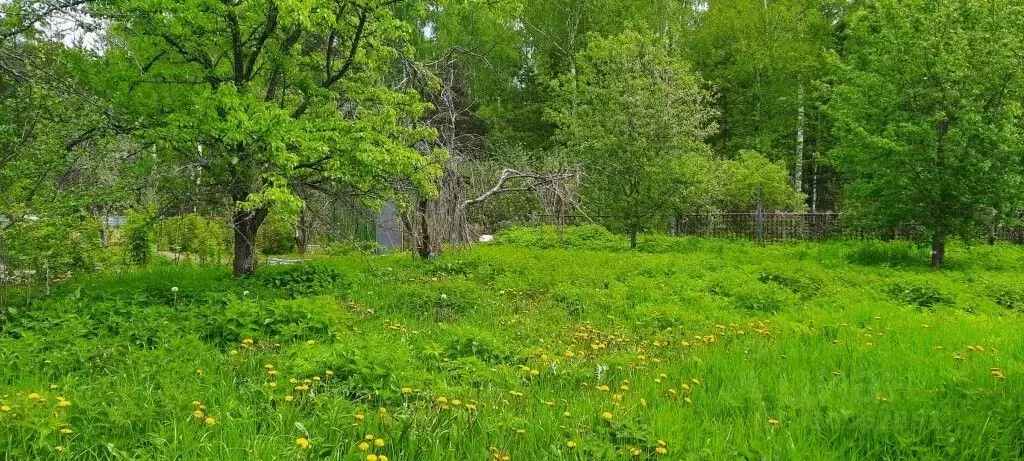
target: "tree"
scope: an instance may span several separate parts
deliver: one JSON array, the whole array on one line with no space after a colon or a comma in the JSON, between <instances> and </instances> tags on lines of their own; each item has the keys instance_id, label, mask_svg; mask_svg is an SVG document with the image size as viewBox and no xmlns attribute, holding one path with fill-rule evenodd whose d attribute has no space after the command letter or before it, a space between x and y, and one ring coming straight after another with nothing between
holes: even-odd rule
<instances>
[{"instance_id":1,"label":"tree","mask_svg":"<svg viewBox=\"0 0 1024 461\"><path fill-rule=\"evenodd\" d=\"M686 58L714 85L721 113L721 132L710 141L721 154L732 156L742 150L755 150L774 160L783 160L789 169L794 188L805 191L805 177L811 180L810 189L817 189L816 175L808 168L815 153L827 147L827 119L820 114L821 92L816 91L816 83L827 77L824 54L834 46L832 28L834 23L831 0L708 0L688 33L682 36L679 53Z\"/></svg>"},{"instance_id":2,"label":"tree","mask_svg":"<svg viewBox=\"0 0 1024 461\"><path fill-rule=\"evenodd\" d=\"M585 51L577 55L577 72L562 78L556 87L561 99L551 111L551 117L558 125L558 136L572 155L580 160L584 168L582 191L586 206L606 217L610 226L629 234L632 248L636 246L636 235L664 215L671 189L670 166L675 159L688 154L709 154L709 148L703 141L715 131L709 93L701 87L701 81L684 61L670 57L663 41L633 32L626 32L616 36L592 39Z\"/></svg>"},{"instance_id":3,"label":"tree","mask_svg":"<svg viewBox=\"0 0 1024 461\"><path fill-rule=\"evenodd\" d=\"M328 188L340 185L369 204L378 206L395 194L391 185L404 180L429 194L438 171L431 152L421 153L414 146L435 136L432 129L417 123L427 106L415 91L393 91L390 80L397 57L409 51L402 47L411 32L399 17L409 7L395 0L311 0L299 2L274 0L101 0L92 5L91 14L108 23L107 48L102 58L105 70L96 83L110 98L146 122L135 134L152 147L155 164L181 171L199 171L203 179L199 191L209 203L229 205L233 211L234 272L239 275L250 274L256 267L256 234L273 206L294 214L302 206L296 188ZM192 177L180 177L167 180L162 186L177 189L196 182Z\"/></svg>"},{"instance_id":4,"label":"tree","mask_svg":"<svg viewBox=\"0 0 1024 461\"><path fill-rule=\"evenodd\" d=\"M887 230L908 224L920 226L931 241L933 268L943 265L947 238L956 234L969 239L992 215L992 209L1006 202L1006 195L1017 193L1015 177L1020 173L1022 155L1022 93L1024 74L1024 35L1024 6L1015 0L972 1L950 0L877 0L852 18L840 79L828 107L836 125L838 143L828 156L847 182L845 193L849 209L867 223Z\"/></svg>"}]
</instances>

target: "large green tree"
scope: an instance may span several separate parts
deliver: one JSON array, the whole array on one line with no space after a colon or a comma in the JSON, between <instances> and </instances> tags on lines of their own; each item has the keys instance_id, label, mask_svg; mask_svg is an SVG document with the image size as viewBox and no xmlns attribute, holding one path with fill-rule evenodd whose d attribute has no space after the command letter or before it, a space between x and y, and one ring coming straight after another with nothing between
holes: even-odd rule
<instances>
[{"instance_id":1,"label":"large green tree","mask_svg":"<svg viewBox=\"0 0 1024 461\"><path fill-rule=\"evenodd\" d=\"M889 229L903 225L920 225L932 243L932 266L942 266L947 238L953 235L972 236L1018 189L1014 186L1022 161L1022 91L1024 82L1024 5L1015 0L968 1L964 0L877 0L852 17L841 78L829 107L837 127L838 144L829 156L848 184L844 190L849 209L870 224Z\"/></svg>"},{"instance_id":2,"label":"large green tree","mask_svg":"<svg viewBox=\"0 0 1024 461\"><path fill-rule=\"evenodd\" d=\"M90 13L108 23L103 81L96 83L107 90L107 96L145 121L136 135L151 146L155 166L197 173L169 178L164 187L179 188L191 183L202 184L198 191L208 202L233 208L235 274L250 274L256 266L255 244L257 232L272 207L295 211L301 206L297 188L343 189L376 205L394 194L392 185L402 181L429 192L437 172L432 153L416 149L417 144L434 136L434 131L418 122L427 107L415 91L394 91L398 57L411 53L405 45L413 31L403 19L417 3L391 0L104 0L95 2Z\"/></svg>"},{"instance_id":3,"label":"large green tree","mask_svg":"<svg viewBox=\"0 0 1024 461\"><path fill-rule=\"evenodd\" d=\"M684 61L669 56L663 40L633 32L592 39L586 49L576 57L576 72L562 78L557 89L561 97L550 115L558 125L558 138L584 166L583 192L586 206L604 218L610 226L630 235L631 245L635 247L637 234L663 217L673 192L672 163L686 155L708 155L710 151L704 140L716 130L708 92L702 86L701 80Z\"/></svg>"}]
</instances>

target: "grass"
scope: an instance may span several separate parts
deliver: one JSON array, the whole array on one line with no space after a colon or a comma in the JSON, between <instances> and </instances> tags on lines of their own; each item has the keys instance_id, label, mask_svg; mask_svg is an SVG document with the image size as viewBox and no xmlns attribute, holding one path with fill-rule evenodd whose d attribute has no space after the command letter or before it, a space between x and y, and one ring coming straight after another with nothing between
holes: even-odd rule
<instances>
[{"instance_id":1,"label":"grass","mask_svg":"<svg viewBox=\"0 0 1024 461\"><path fill-rule=\"evenodd\" d=\"M763 246L714 240L648 238L637 253L613 249L605 236L589 251L585 236L570 249L534 248L549 230L516 231L497 242L422 263L405 256L339 256L295 268L268 268L255 278L236 281L222 269L168 266L128 275L94 277L65 283L50 297L19 304L0 334L0 458L11 459L304 459L385 460L515 459L1020 459L1024 454L1024 317L1024 289L1019 282L1024 250L1010 246L953 248L949 270L929 271L919 249L901 244L839 243Z\"/></svg>"}]
</instances>

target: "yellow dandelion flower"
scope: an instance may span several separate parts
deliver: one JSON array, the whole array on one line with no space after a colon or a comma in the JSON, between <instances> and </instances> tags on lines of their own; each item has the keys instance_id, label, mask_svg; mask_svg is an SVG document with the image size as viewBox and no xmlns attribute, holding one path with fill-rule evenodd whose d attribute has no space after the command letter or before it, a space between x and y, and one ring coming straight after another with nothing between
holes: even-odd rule
<instances>
[{"instance_id":1,"label":"yellow dandelion flower","mask_svg":"<svg viewBox=\"0 0 1024 461\"><path fill-rule=\"evenodd\" d=\"M365 461L379 461L379 459L377 455L373 454L368 454L365 459L367 460Z\"/></svg>"},{"instance_id":2,"label":"yellow dandelion flower","mask_svg":"<svg viewBox=\"0 0 1024 461\"><path fill-rule=\"evenodd\" d=\"M374 440L374 445L379 448L385 446L385 442L383 439L379 438L378 438Z\"/></svg>"},{"instance_id":3,"label":"yellow dandelion flower","mask_svg":"<svg viewBox=\"0 0 1024 461\"><path fill-rule=\"evenodd\" d=\"M217 421L214 417L210 416L210 417L205 418L204 423L208 426L216 425Z\"/></svg>"},{"instance_id":4,"label":"yellow dandelion flower","mask_svg":"<svg viewBox=\"0 0 1024 461\"><path fill-rule=\"evenodd\" d=\"M58 431L62 434L67 435L73 434L74 432L72 429L68 428L63 428Z\"/></svg>"},{"instance_id":5,"label":"yellow dandelion flower","mask_svg":"<svg viewBox=\"0 0 1024 461\"><path fill-rule=\"evenodd\" d=\"M299 449L306 450L310 448L311 444L309 440L305 437L299 437L297 438L296 439L296 445Z\"/></svg>"},{"instance_id":6,"label":"yellow dandelion flower","mask_svg":"<svg viewBox=\"0 0 1024 461\"><path fill-rule=\"evenodd\" d=\"M7 412L13 411L11 407L6 405L2 405L1 407L0 405L0 411Z\"/></svg>"},{"instance_id":7,"label":"yellow dandelion flower","mask_svg":"<svg viewBox=\"0 0 1024 461\"><path fill-rule=\"evenodd\" d=\"M401 388L401 393L405 395L409 395L413 393L413 389L408 387L405 387Z\"/></svg>"},{"instance_id":8,"label":"yellow dandelion flower","mask_svg":"<svg viewBox=\"0 0 1024 461\"><path fill-rule=\"evenodd\" d=\"M609 421L613 418L613 414L610 412L603 412L601 415L602 418Z\"/></svg>"},{"instance_id":9,"label":"yellow dandelion flower","mask_svg":"<svg viewBox=\"0 0 1024 461\"><path fill-rule=\"evenodd\" d=\"M660 455L663 455L668 453L668 451L666 447L662 446L658 446L655 450L656 453Z\"/></svg>"},{"instance_id":10,"label":"yellow dandelion flower","mask_svg":"<svg viewBox=\"0 0 1024 461\"><path fill-rule=\"evenodd\" d=\"M570 440L566 442L566 446L571 449L573 449L577 447L577 443L575 441L571 440Z\"/></svg>"},{"instance_id":11,"label":"yellow dandelion flower","mask_svg":"<svg viewBox=\"0 0 1024 461\"><path fill-rule=\"evenodd\" d=\"M369 450L370 446L370 444L366 442L361 442L358 446L358 448L359 450L364 452Z\"/></svg>"},{"instance_id":12,"label":"yellow dandelion flower","mask_svg":"<svg viewBox=\"0 0 1024 461\"><path fill-rule=\"evenodd\" d=\"M294 399L294 397L290 395L284 397L284 401L289 403L293 401Z\"/></svg>"}]
</instances>

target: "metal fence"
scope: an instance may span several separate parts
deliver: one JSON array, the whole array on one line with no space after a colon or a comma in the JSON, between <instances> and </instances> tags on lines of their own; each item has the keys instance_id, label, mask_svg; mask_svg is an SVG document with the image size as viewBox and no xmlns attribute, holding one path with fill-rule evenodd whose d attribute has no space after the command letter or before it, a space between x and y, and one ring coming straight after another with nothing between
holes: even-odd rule
<instances>
[{"instance_id":1,"label":"metal fence","mask_svg":"<svg viewBox=\"0 0 1024 461\"><path fill-rule=\"evenodd\" d=\"M675 235L686 235L725 238L743 238L769 242L780 241L817 241L833 239L847 239L920 240L925 232L921 226L909 224L886 230L868 229L856 225L843 217L841 213L826 212L820 213L790 212L714 213L678 215L670 221L670 232ZM1024 227L994 226L976 237L985 240L1024 243Z\"/></svg>"},{"instance_id":2,"label":"metal fence","mask_svg":"<svg viewBox=\"0 0 1024 461\"><path fill-rule=\"evenodd\" d=\"M836 212L755 212L733 213L682 214L672 217L667 224L667 232L672 235L755 240L769 242L802 241L817 241L841 239L871 239L920 241L924 236L924 230L921 226L909 224L886 230L870 229L860 226ZM985 230L979 230L976 238L983 241L1024 244L1024 226L998 225ZM600 217L570 215L562 218L563 222L569 225L600 221ZM550 224L555 222L551 216L541 215L536 217L538 222Z\"/></svg>"}]
</instances>

